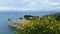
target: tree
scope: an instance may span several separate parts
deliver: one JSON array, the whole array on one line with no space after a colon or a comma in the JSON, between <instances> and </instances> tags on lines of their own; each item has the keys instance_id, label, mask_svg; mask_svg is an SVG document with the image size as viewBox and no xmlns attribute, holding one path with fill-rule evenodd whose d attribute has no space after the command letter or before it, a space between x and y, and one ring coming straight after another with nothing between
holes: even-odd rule
<instances>
[{"instance_id":1,"label":"tree","mask_svg":"<svg viewBox=\"0 0 60 34\"><path fill-rule=\"evenodd\" d=\"M22 20L23 18L22 17L18 18Z\"/></svg>"},{"instance_id":2,"label":"tree","mask_svg":"<svg viewBox=\"0 0 60 34\"><path fill-rule=\"evenodd\" d=\"M32 18L30 17L34 17L30 15L26 15L23 17L27 20L30 20Z\"/></svg>"}]
</instances>

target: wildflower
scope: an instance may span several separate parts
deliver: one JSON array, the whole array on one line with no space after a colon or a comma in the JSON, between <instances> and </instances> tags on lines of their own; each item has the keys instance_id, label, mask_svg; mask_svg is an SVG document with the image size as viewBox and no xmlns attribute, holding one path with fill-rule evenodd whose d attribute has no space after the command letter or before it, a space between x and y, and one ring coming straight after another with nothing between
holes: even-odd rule
<instances>
[{"instance_id":1,"label":"wildflower","mask_svg":"<svg viewBox=\"0 0 60 34\"><path fill-rule=\"evenodd\" d=\"M48 28L49 28L49 26L45 27Z\"/></svg>"},{"instance_id":2,"label":"wildflower","mask_svg":"<svg viewBox=\"0 0 60 34\"><path fill-rule=\"evenodd\" d=\"M57 22L57 20L53 20L56 22Z\"/></svg>"},{"instance_id":3,"label":"wildflower","mask_svg":"<svg viewBox=\"0 0 60 34\"><path fill-rule=\"evenodd\" d=\"M39 25L39 23L36 24Z\"/></svg>"},{"instance_id":4,"label":"wildflower","mask_svg":"<svg viewBox=\"0 0 60 34\"><path fill-rule=\"evenodd\" d=\"M55 22L51 21L52 24L55 24L53 23Z\"/></svg>"},{"instance_id":5,"label":"wildflower","mask_svg":"<svg viewBox=\"0 0 60 34\"><path fill-rule=\"evenodd\" d=\"M44 30L41 32L46 32L48 30Z\"/></svg>"},{"instance_id":6,"label":"wildflower","mask_svg":"<svg viewBox=\"0 0 60 34\"><path fill-rule=\"evenodd\" d=\"M58 29L60 30L60 26Z\"/></svg>"},{"instance_id":7,"label":"wildflower","mask_svg":"<svg viewBox=\"0 0 60 34\"><path fill-rule=\"evenodd\" d=\"M32 28L35 29L35 27Z\"/></svg>"},{"instance_id":8,"label":"wildflower","mask_svg":"<svg viewBox=\"0 0 60 34\"><path fill-rule=\"evenodd\" d=\"M46 18L45 21L48 21Z\"/></svg>"},{"instance_id":9,"label":"wildflower","mask_svg":"<svg viewBox=\"0 0 60 34\"><path fill-rule=\"evenodd\" d=\"M30 32L29 28L28 31L29 32Z\"/></svg>"},{"instance_id":10,"label":"wildflower","mask_svg":"<svg viewBox=\"0 0 60 34\"><path fill-rule=\"evenodd\" d=\"M34 29L36 28L33 26L31 26L31 30Z\"/></svg>"},{"instance_id":11,"label":"wildflower","mask_svg":"<svg viewBox=\"0 0 60 34\"><path fill-rule=\"evenodd\" d=\"M34 25L34 24L33 20L32 23L29 24L30 27Z\"/></svg>"},{"instance_id":12,"label":"wildflower","mask_svg":"<svg viewBox=\"0 0 60 34\"><path fill-rule=\"evenodd\" d=\"M22 24L22 26L25 26L25 24Z\"/></svg>"},{"instance_id":13,"label":"wildflower","mask_svg":"<svg viewBox=\"0 0 60 34\"><path fill-rule=\"evenodd\" d=\"M46 24L49 24L49 20L48 21L47 19Z\"/></svg>"},{"instance_id":14,"label":"wildflower","mask_svg":"<svg viewBox=\"0 0 60 34\"><path fill-rule=\"evenodd\" d=\"M50 27L51 30L54 30L53 27Z\"/></svg>"},{"instance_id":15,"label":"wildflower","mask_svg":"<svg viewBox=\"0 0 60 34\"><path fill-rule=\"evenodd\" d=\"M37 20L40 21L40 19Z\"/></svg>"},{"instance_id":16,"label":"wildflower","mask_svg":"<svg viewBox=\"0 0 60 34\"><path fill-rule=\"evenodd\" d=\"M36 25L37 24L33 25L36 26Z\"/></svg>"},{"instance_id":17,"label":"wildflower","mask_svg":"<svg viewBox=\"0 0 60 34\"><path fill-rule=\"evenodd\" d=\"M48 19L50 19L50 16L48 16Z\"/></svg>"},{"instance_id":18,"label":"wildflower","mask_svg":"<svg viewBox=\"0 0 60 34\"><path fill-rule=\"evenodd\" d=\"M56 27L54 26L53 26L54 28Z\"/></svg>"},{"instance_id":19,"label":"wildflower","mask_svg":"<svg viewBox=\"0 0 60 34\"><path fill-rule=\"evenodd\" d=\"M41 31L44 32L45 32L45 30Z\"/></svg>"}]
</instances>

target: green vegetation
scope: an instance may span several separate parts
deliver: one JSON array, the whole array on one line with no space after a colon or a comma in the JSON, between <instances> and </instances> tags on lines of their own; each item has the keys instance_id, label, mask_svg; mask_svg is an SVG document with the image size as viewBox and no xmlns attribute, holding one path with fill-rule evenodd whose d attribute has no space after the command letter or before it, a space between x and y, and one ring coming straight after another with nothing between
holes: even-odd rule
<instances>
[{"instance_id":1,"label":"green vegetation","mask_svg":"<svg viewBox=\"0 0 60 34\"><path fill-rule=\"evenodd\" d=\"M23 17L27 20L32 20L30 19L34 17L30 15L26 15Z\"/></svg>"},{"instance_id":2,"label":"green vegetation","mask_svg":"<svg viewBox=\"0 0 60 34\"><path fill-rule=\"evenodd\" d=\"M57 12L56 14L50 15L46 15L39 18L38 16L33 16L33 19L28 22L25 22L21 25L17 27L14 31L16 34L60 34L60 17L59 19L60 16Z\"/></svg>"}]
</instances>

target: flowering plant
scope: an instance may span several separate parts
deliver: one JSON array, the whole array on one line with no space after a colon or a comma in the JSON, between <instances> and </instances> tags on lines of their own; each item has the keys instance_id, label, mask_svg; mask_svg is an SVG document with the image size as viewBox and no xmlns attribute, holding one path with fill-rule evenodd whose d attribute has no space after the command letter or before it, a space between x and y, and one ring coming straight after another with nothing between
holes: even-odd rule
<instances>
[{"instance_id":1,"label":"flowering plant","mask_svg":"<svg viewBox=\"0 0 60 34\"><path fill-rule=\"evenodd\" d=\"M47 16L44 16L40 18L34 17L32 18L35 18L29 21L30 22L25 21L22 25L18 26L15 31L16 34L60 34L60 22L56 20L56 19L52 17L52 19L50 15Z\"/></svg>"}]
</instances>

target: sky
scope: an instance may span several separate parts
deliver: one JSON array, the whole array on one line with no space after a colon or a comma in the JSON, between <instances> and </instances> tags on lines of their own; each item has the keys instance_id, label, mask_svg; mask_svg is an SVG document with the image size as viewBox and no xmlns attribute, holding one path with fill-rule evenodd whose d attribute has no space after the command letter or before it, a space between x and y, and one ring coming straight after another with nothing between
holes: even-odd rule
<instances>
[{"instance_id":1,"label":"sky","mask_svg":"<svg viewBox=\"0 0 60 34\"><path fill-rule=\"evenodd\" d=\"M0 0L0 11L33 11L46 10L60 10L60 0Z\"/></svg>"}]
</instances>

